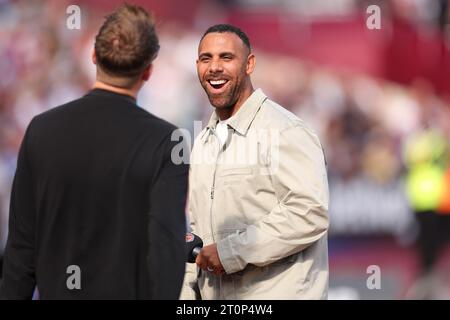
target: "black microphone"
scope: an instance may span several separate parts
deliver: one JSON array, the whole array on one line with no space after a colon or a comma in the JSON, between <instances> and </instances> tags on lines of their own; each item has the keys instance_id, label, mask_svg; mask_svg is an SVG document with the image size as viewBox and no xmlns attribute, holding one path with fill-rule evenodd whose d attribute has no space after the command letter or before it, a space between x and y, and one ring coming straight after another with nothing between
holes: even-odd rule
<instances>
[{"instance_id":1,"label":"black microphone","mask_svg":"<svg viewBox=\"0 0 450 320\"><path fill-rule=\"evenodd\" d=\"M187 262L192 263L196 262L195 261L197 256L201 250L203 246L203 242L201 238L198 236L192 233L186 233L186 244Z\"/></svg>"}]
</instances>

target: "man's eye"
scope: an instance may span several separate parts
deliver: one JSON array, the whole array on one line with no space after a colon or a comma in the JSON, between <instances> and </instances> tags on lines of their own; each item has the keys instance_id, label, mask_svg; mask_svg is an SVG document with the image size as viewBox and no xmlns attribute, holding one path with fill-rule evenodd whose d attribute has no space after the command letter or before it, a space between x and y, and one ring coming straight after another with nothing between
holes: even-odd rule
<instances>
[{"instance_id":1,"label":"man's eye","mask_svg":"<svg viewBox=\"0 0 450 320\"><path fill-rule=\"evenodd\" d=\"M223 59L226 60L230 60L233 58L230 56L224 56Z\"/></svg>"},{"instance_id":2,"label":"man's eye","mask_svg":"<svg viewBox=\"0 0 450 320\"><path fill-rule=\"evenodd\" d=\"M199 60L202 62L208 62L210 59L211 58L205 57L204 57Z\"/></svg>"}]
</instances>

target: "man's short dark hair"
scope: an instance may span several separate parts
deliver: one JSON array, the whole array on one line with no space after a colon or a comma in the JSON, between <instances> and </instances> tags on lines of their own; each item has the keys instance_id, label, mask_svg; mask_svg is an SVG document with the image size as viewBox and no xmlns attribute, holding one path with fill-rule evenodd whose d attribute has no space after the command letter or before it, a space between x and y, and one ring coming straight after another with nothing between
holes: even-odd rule
<instances>
[{"instance_id":1,"label":"man's short dark hair","mask_svg":"<svg viewBox=\"0 0 450 320\"><path fill-rule=\"evenodd\" d=\"M210 33L225 33L227 32L236 34L243 42L251 52L251 47L249 39L247 35L239 28L235 26L228 24L217 24L213 26L212 26L206 30L206 31L203 35L200 41L201 42L206 35Z\"/></svg>"},{"instance_id":2,"label":"man's short dark hair","mask_svg":"<svg viewBox=\"0 0 450 320\"><path fill-rule=\"evenodd\" d=\"M97 64L103 76L113 82L119 82L125 84L110 83L121 86L126 86L138 78L140 74L145 70L156 57L160 47L158 38L155 29L154 17L141 7L133 5L124 4L107 16L96 37L95 42L95 52Z\"/></svg>"}]
</instances>

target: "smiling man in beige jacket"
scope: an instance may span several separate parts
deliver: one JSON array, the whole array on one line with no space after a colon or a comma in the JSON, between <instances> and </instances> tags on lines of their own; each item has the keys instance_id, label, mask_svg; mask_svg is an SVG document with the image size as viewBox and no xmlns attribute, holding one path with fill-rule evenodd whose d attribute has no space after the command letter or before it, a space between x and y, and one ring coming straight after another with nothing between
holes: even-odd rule
<instances>
[{"instance_id":1,"label":"smiling man in beige jacket","mask_svg":"<svg viewBox=\"0 0 450 320\"><path fill-rule=\"evenodd\" d=\"M182 291L181 299L326 299L328 287L328 251L327 247L328 213L328 186L324 154L318 138L298 117L267 98L262 91L253 89L250 76L255 66L255 57L252 52L248 38L240 29L229 25L216 25L207 30L199 43L197 66L198 77L215 111L206 127L196 139L191 156L189 203L190 228L203 239L205 245L196 260L196 264L188 264Z\"/></svg>"}]
</instances>

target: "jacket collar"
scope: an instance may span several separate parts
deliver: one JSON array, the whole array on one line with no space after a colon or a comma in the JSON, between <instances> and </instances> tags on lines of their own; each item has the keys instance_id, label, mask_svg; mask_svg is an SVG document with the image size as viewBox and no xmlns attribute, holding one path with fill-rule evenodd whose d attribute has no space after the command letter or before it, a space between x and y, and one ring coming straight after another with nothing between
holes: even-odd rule
<instances>
[{"instance_id":1,"label":"jacket collar","mask_svg":"<svg viewBox=\"0 0 450 320\"><path fill-rule=\"evenodd\" d=\"M257 89L251 94L239 109L233 116L228 119L227 124L241 135L245 135L248 130L258 111L262 104L267 98L261 89ZM215 129L216 125L219 120L218 114L214 111L211 116L207 125L205 133L202 137L204 143L208 135L207 132L211 132L211 129Z\"/></svg>"}]
</instances>

